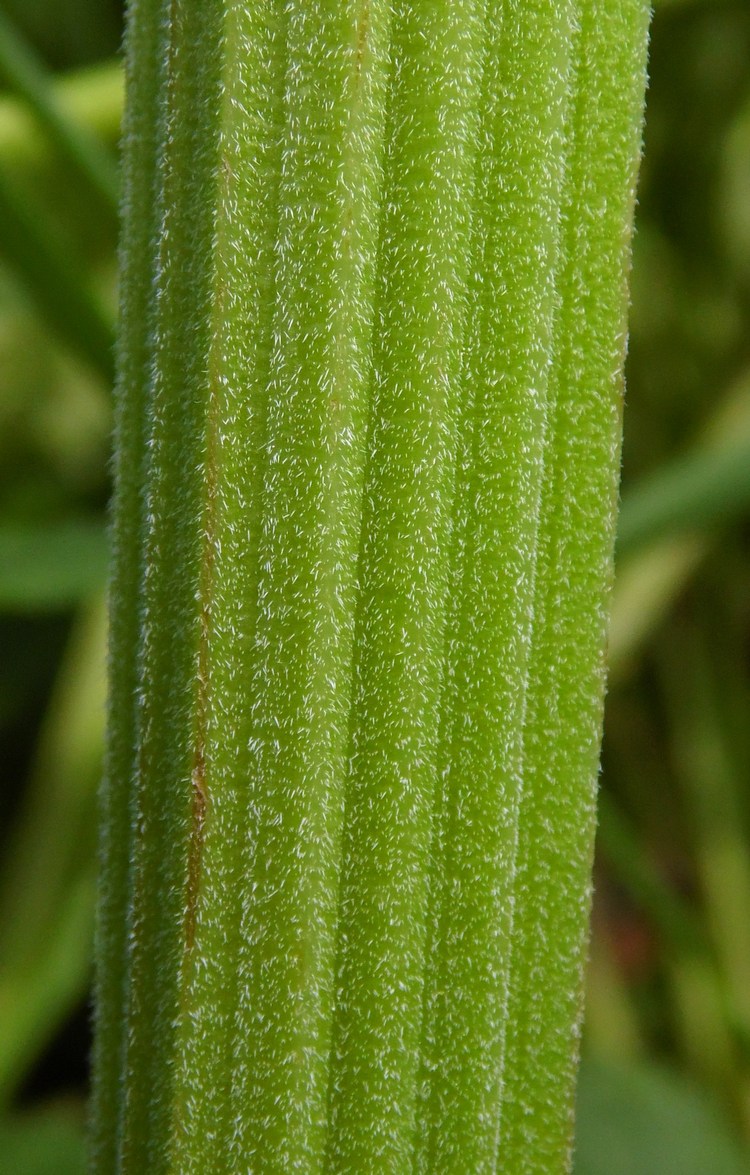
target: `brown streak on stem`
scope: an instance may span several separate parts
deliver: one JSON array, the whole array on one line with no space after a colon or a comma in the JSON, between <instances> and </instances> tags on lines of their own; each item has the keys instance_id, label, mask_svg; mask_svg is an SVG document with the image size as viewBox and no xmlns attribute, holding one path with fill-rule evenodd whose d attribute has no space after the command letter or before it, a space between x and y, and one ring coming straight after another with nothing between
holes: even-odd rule
<instances>
[{"instance_id":1,"label":"brown streak on stem","mask_svg":"<svg viewBox=\"0 0 750 1175\"><path fill-rule=\"evenodd\" d=\"M364 56L370 24L370 0L363 0L357 26L357 35L355 57L354 74L358 83L361 76Z\"/></svg>"},{"instance_id":2,"label":"brown streak on stem","mask_svg":"<svg viewBox=\"0 0 750 1175\"><path fill-rule=\"evenodd\" d=\"M184 925L186 954L191 951L195 940L205 827L209 804L206 764L206 751L209 714L209 657L211 622L211 600L214 574L216 533L218 398L219 379L216 369L216 349L212 346L207 371L208 392L207 433L206 437L204 522L199 585L200 625L197 658L197 686L195 727L191 781L192 794L186 884ZM221 283L217 290L216 309L217 321L222 319L225 289ZM230 183L231 173L222 163L221 174L226 184Z\"/></svg>"},{"instance_id":3,"label":"brown streak on stem","mask_svg":"<svg viewBox=\"0 0 750 1175\"><path fill-rule=\"evenodd\" d=\"M191 776L192 792L191 831L188 855L185 920L185 948L190 951L195 941L196 911L200 878L200 872L204 825L207 808L207 793L205 789L205 757L203 744L196 743L194 764Z\"/></svg>"}]
</instances>

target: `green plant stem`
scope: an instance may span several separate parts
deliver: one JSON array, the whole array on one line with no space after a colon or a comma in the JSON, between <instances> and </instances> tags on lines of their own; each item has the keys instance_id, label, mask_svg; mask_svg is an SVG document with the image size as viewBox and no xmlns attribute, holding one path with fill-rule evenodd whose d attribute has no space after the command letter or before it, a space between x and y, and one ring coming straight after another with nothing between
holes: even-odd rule
<instances>
[{"instance_id":1,"label":"green plant stem","mask_svg":"<svg viewBox=\"0 0 750 1175\"><path fill-rule=\"evenodd\" d=\"M511 943L518 802L522 783L522 744L540 497L543 477L562 197L568 145L567 127L575 17L573 4L489 5L474 230L470 327L463 380L465 395L454 526L455 546L438 774L441 783L433 860L433 897L426 968L422 1082L417 1161L418 1170L493 1170L503 1094L503 1044Z\"/></svg>"},{"instance_id":2,"label":"green plant stem","mask_svg":"<svg viewBox=\"0 0 750 1175\"><path fill-rule=\"evenodd\" d=\"M621 419L622 366L626 340L626 297L629 257L627 227L632 220L639 152L649 12L638 0L629 0L605 10L591 0L579 6L580 33L564 204L559 289L544 482L541 504L524 730L523 788L518 819L518 845L514 877L513 955L510 969L499 1164L507 1172L564 1169L572 1149L572 1097L577 1060L595 819L596 787L605 679L606 603L611 585ZM545 1084L545 1074L556 1073L554 1085Z\"/></svg>"},{"instance_id":3,"label":"green plant stem","mask_svg":"<svg viewBox=\"0 0 750 1175\"><path fill-rule=\"evenodd\" d=\"M121 248L119 361L115 406L115 496L112 527L112 580L110 610L110 680L105 774L100 801L101 842L96 945L94 1072L91 1145L93 1170L100 1172L116 1171L122 1130L120 1123L123 1068L129 1015L127 982L131 860L135 833L136 811L132 794L137 752L137 697L147 506L147 392L151 375L155 293L152 276L156 266L160 210L157 174L162 116L161 96L164 54L163 13L155 4L133 4L127 33L128 101L122 133L128 146L123 163L124 222Z\"/></svg>"},{"instance_id":4,"label":"green plant stem","mask_svg":"<svg viewBox=\"0 0 750 1175\"><path fill-rule=\"evenodd\" d=\"M217 457L216 525L224 554L211 568L212 623L205 640L208 678L206 787L215 815L200 849L204 890L197 911L189 993L195 1010L179 1075L186 1113L176 1140L177 1164L201 1166L213 1153L230 1166L256 1161L270 1170L318 1169L324 1146L339 864L363 470L369 410L375 255L388 26L388 6L343 6L334 18L302 6L264 27L256 13L232 13L230 44L254 46L250 57L229 58L222 149L227 160L220 275L244 300L217 327L217 358L226 374L216 406L215 432L228 438ZM228 1060L222 1087L196 1087L197 1059L215 1056L217 1047ZM239 917L215 918L227 885L238 885L248 869L253 879ZM252 380L252 413L232 440L230 423L241 411L248 379ZM248 352L237 346L237 320L256 323ZM219 746L215 737L228 716L236 735L229 745ZM262 116L249 128L241 113L249 104ZM235 957L220 948L227 934L237 943ZM236 787L238 754L248 790ZM209 975L200 960L211 951L216 961ZM233 223L233 201L241 200L242 218ZM244 678L253 701L236 690ZM238 576L244 582L244 597L237 600ZM258 455L248 470L246 449ZM238 273L238 254L250 262Z\"/></svg>"},{"instance_id":5,"label":"green plant stem","mask_svg":"<svg viewBox=\"0 0 750 1175\"><path fill-rule=\"evenodd\" d=\"M94 1112L96 1172L564 1171L568 1154L602 688L605 601L611 563L629 229L638 152L647 10L635 0L596 20L592 2L320 0L286 4L135 0L129 22L122 339L119 383L108 774L103 796L103 879L98 938L98 1025ZM520 985L550 1010L534 1063L522 1039L531 1015ZM541 895L555 921L540 928L530 872L550 887L557 869L568 892ZM554 776L560 837L549 846L544 798ZM553 698L555 721L545 727L543 697Z\"/></svg>"}]
</instances>

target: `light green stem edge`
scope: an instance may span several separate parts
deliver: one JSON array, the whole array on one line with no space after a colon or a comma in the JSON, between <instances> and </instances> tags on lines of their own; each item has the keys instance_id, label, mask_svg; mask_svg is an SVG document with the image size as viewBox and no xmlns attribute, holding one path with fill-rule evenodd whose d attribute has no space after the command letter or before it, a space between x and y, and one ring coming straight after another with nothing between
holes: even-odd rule
<instances>
[{"instance_id":1,"label":"light green stem edge","mask_svg":"<svg viewBox=\"0 0 750 1175\"><path fill-rule=\"evenodd\" d=\"M128 18L120 371L117 411L108 765L103 795L92 1148L94 1172L562 1172L568 1169L586 935L619 452L629 244L640 142L648 16L645 0L396 0L133 0Z\"/></svg>"}]
</instances>

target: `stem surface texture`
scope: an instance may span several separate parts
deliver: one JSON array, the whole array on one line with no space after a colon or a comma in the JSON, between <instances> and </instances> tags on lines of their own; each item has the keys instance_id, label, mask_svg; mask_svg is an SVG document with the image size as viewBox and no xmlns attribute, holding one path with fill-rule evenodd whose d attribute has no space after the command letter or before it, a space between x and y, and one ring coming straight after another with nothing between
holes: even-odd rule
<instances>
[{"instance_id":1,"label":"stem surface texture","mask_svg":"<svg viewBox=\"0 0 750 1175\"><path fill-rule=\"evenodd\" d=\"M630 236L641 134L649 6L638 0L131 0L128 23L121 315L116 437L108 765L103 789L92 1148L96 1174L205 1175L209 1172L563 1175L570 1163L618 475Z\"/></svg>"}]
</instances>

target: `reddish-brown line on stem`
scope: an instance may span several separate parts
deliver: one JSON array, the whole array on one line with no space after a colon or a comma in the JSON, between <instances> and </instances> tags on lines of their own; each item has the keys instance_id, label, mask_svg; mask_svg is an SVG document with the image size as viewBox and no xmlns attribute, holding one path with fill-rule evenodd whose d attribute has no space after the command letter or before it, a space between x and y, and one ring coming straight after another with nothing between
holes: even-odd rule
<instances>
[{"instance_id":1,"label":"reddish-brown line on stem","mask_svg":"<svg viewBox=\"0 0 750 1175\"><path fill-rule=\"evenodd\" d=\"M217 452L218 378L215 370L216 350L211 347L207 374L208 388L208 405L205 467L204 471L206 490L199 586L199 597L201 602L200 625L197 658L197 682L196 711L191 782L192 789L190 827L187 861L184 927L185 931L185 951L189 952L194 945L202 866L205 826L209 805L209 795L206 776L206 752L209 700L209 648L211 625L211 593L214 579L217 481ZM225 289L220 284L215 309L216 318L220 321L222 317ZM227 179L226 168L220 173Z\"/></svg>"}]
</instances>

